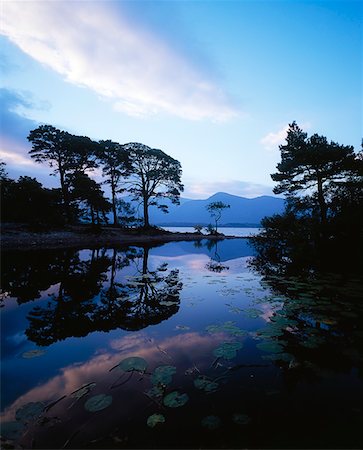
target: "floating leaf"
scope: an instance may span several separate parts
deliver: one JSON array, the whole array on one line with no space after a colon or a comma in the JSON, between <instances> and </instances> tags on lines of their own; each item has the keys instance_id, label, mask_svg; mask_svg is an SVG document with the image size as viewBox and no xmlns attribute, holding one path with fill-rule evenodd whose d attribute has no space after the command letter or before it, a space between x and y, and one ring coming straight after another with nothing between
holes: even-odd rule
<instances>
[{"instance_id":1,"label":"floating leaf","mask_svg":"<svg viewBox=\"0 0 363 450\"><path fill-rule=\"evenodd\" d=\"M166 385L170 384L172 380L172 374L173 376L176 372L176 367L167 365L163 365L165 366L160 366L156 368L151 376L151 380L152 384L156 385L160 384L162 385Z\"/></svg>"},{"instance_id":2,"label":"floating leaf","mask_svg":"<svg viewBox=\"0 0 363 450\"><path fill-rule=\"evenodd\" d=\"M255 319L260 317L263 313L264 312L256 308L248 308L244 310L244 312L248 318Z\"/></svg>"},{"instance_id":3,"label":"floating leaf","mask_svg":"<svg viewBox=\"0 0 363 450\"><path fill-rule=\"evenodd\" d=\"M224 342L212 352L217 357L219 357L227 359L233 359L237 354L237 349L238 351L241 347L242 349L242 344L238 342Z\"/></svg>"},{"instance_id":4,"label":"floating leaf","mask_svg":"<svg viewBox=\"0 0 363 450\"><path fill-rule=\"evenodd\" d=\"M234 414L232 418L233 422L239 425L245 425L249 423L250 421L251 420L249 416L245 414L241 414L237 413L238 414Z\"/></svg>"},{"instance_id":5,"label":"floating leaf","mask_svg":"<svg viewBox=\"0 0 363 450\"><path fill-rule=\"evenodd\" d=\"M12 440L16 439L22 436L24 429L24 424L20 422L16 421L11 421L13 422L6 422L1 424L1 436L7 439Z\"/></svg>"},{"instance_id":6,"label":"floating leaf","mask_svg":"<svg viewBox=\"0 0 363 450\"><path fill-rule=\"evenodd\" d=\"M15 417L18 421L26 423L40 416L43 411L45 406L43 403L39 402L31 402L24 405L16 411Z\"/></svg>"},{"instance_id":7,"label":"floating leaf","mask_svg":"<svg viewBox=\"0 0 363 450\"><path fill-rule=\"evenodd\" d=\"M273 353L279 353L284 351L284 347L278 342L274 341L264 341L266 342L259 343L256 347L261 350L266 352Z\"/></svg>"},{"instance_id":8,"label":"floating leaf","mask_svg":"<svg viewBox=\"0 0 363 450\"><path fill-rule=\"evenodd\" d=\"M164 391L163 390L162 388L158 386L155 386L144 393L147 395L153 398L157 398L162 396Z\"/></svg>"},{"instance_id":9,"label":"floating leaf","mask_svg":"<svg viewBox=\"0 0 363 450\"><path fill-rule=\"evenodd\" d=\"M70 394L71 397L79 399L88 394L96 385L97 384L93 382L82 386L81 387Z\"/></svg>"},{"instance_id":10,"label":"floating leaf","mask_svg":"<svg viewBox=\"0 0 363 450\"><path fill-rule=\"evenodd\" d=\"M33 349L35 350L30 350L22 354L22 357L26 359L29 359L41 356L45 354L46 352L45 350Z\"/></svg>"},{"instance_id":11,"label":"floating leaf","mask_svg":"<svg viewBox=\"0 0 363 450\"><path fill-rule=\"evenodd\" d=\"M203 418L201 422L202 426L207 428L211 430L215 430L216 429L220 426L221 422L221 421L218 416L210 415L212 416L207 416Z\"/></svg>"},{"instance_id":12,"label":"floating leaf","mask_svg":"<svg viewBox=\"0 0 363 450\"><path fill-rule=\"evenodd\" d=\"M138 371L139 372L145 372L147 367L147 363L143 358L139 357L128 357L121 361L116 367L118 367L126 372Z\"/></svg>"},{"instance_id":13,"label":"floating leaf","mask_svg":"<svg viewBox=\"0 0 363 450\"><path fill-rule=\"evenodd\" d=\"M184 405L189 399L188 395L184 393L185 394L182 394L176 391L174 391L165 396L165 397L163 401L164 405L173 408L180 407Z\"/></svg>"},{"instance_id":14,"label":"floating leaf","mask_svg":"<svg viewBox=\"0 0 363 450\"><path fill-rule=\"evenodd\" d=\"M231 321L228 321L224 323L219 325L210 325L206 327L206 331L210 333L220 333L225 332L230 334L234 336L242 336L246 334L246 331L243 330L236 326L235 327L235 323Z\"/></svg>"},{"instance_id":15,"label":"floating leaf","mask_svg":"<svg viewBox=\"0 0 363 450\"><path fill-rule=\"evenodd\" d=\"M163 415L159 414L154 414L150 416L149 416L147 420L147 425L152 428L153 428L157 425L165 422L165 418Z\"/></svg>"},{"instance_id":16,"label":"floating leaf","mask_svg":"<svg viewBox=\"0 0 363 450\"><path fill-rule=\"evenodd\" d=\"M112 401L112 396L103 394L99 394L88 399L85 404L84 406L87 411L94 412L102 410L106 408L111 405Z\"/></svg>"},{"instance_id":17,"label":"floating leaf","mask_svg":"<svg viewBox=\"0 0 363 450\"><path fill-rule=\"evenodd\" d=\"M200 376L194 380L194 384L197 389L203 390L206 392L213 392L217 390L219 386L219 384L213 381L202 375Z\"/></svg>"},{"instance_id":18,"label":"floating leaf","mask_svg":"<svg viewBox=\"0 0 363 450\"><path fill-rule=\"evenodd\" d=\"M177 325L176 328L178 330L190 330L190 327L182 325Z\"/></svg>"}]
</instances>

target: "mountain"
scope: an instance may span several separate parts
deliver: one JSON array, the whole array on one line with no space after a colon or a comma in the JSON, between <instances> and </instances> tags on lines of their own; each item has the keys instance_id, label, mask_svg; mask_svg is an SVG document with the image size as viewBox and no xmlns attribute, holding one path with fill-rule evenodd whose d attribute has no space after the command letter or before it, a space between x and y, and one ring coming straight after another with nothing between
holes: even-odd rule
<instances>
[{"instance_id":1,"label":"mountain","mask_svg":"<svg viewBox=\"0 0 363 450\"><path fill-rule=\"evenodd\" d=\"M281 213L284 209L284 199L270 196L262 196L250 199L233 195L227 193L219 192L204 200L198 200L182 199L179 206L173 205L169 203L169 213L165 214L160 210L155 207L150 207L150 220L152 224L168 226L193 226L197 224L206 225L214 222L207 210L206 206L211 203L220 201L231 206L230 208L223 210L221 219L219 223L221 225L234 226L247 225L259 225L262 218L266 216L270 216L277 213Z\"/></svg>"}]
</instances>

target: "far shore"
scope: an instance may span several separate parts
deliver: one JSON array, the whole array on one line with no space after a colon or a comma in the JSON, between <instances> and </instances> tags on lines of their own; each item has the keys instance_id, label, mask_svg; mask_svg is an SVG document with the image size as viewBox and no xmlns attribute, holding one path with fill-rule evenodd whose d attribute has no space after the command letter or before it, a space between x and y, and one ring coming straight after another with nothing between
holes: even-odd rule
<instances>
[{"instance_id":1,"label":"far shore","mask_svg":"<svg viewBox=\"0 0 363 450\"><path fill-rule=\"evenodd\" d=\"M3 224L1 231L1 250L18 250L41 249L99 247L114 246L158 244L175 241L197 241L205 239L213 240L232 239L246 239L246 237L234 236L226 236L222 234L214 235L208 235L195 232L171 232L160 229L153 229L149 231L130 229L124 229L107 226L95 230L88 226L71 226L64 229L50 230L33 230L29 227L20 225Z\"/></svg>"}]
</instances>

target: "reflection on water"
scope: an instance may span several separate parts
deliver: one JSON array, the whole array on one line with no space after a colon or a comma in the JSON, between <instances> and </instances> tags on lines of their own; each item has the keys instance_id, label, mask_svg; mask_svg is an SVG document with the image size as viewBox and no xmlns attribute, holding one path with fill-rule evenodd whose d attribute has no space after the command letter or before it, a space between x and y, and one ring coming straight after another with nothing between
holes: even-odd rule
<instances>
[{"instance_id":1,"label":"reflection on water","mask_svg":"<svg viewBox=\"0 0 363 450\"><path fill-rule=\"evenodd\" d=\"M3 300L2 317L2 438L9 445L20 445L27 448L356 448L362 444L360 432L362 379L362 294L359 280L327 276L308 280L296 276L280 277L275 274L260 274L250 269L248 263L253 252L244 239L214 242L206 240L201 242L176 242L157 247L130 247L122 249L10 252L5 255L2 270L2 290L8 293Z\"/></svg>"}]
</instances>

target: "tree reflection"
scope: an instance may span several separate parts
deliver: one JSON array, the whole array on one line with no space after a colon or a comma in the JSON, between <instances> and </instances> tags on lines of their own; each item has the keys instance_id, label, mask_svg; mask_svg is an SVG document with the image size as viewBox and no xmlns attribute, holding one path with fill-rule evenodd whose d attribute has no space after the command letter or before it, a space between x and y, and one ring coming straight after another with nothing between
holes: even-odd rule
<instances>
[{"instance_id":1,"label":"tree reflection","mask_svg":"<svg viewBox=\"0 0 363 450\"><path fill-rule=\"evenodd\" d=\"M179 310L180 298L180 290L183 288L179 278L179 270L174 270L168 271L166 263L151 272L148 268L149 247L144 247L141 262L141 267L133 277L128 279L125 283L114 285L112 289L104 290L101 294L101 302L102 306L97 311L98 316L101 320L109 315L111 304L114 311L113 319L121 325L120 327L127 330L139 330L149 325L159 323L173 315Z\"/></svg>"},{"instance_id":2,"label":"tree reflection","mask_svg":"<svg viewBox=\"0 0 363 450\"><path fill-rule=\"evenodd\" d=\"M180 291L182 287L177 270L168 271L166 263L152 271L148 269L149 246L142 249L130 248L124 251L114 250L93 250L88 260L80 260L80 252L73 253L70 258L65 258L62 262L62 270L53 288L57 290L51 294L45 304L36 305L28 315L29 326L25 333L31 341L43 346L73 336L84 336L95 331L107 331L117 328L129 330L138 330L166 319L178 311L180 300ZM124 270L132 261L135 267L134 276L126 275ZM140 270L137 264L141 264Z\"/></svg>"},{"instance_id":3,"label":"tree reflection","mask_svg":"<svg viewBox=\"0 0 363 450\"><path fill-rule=\"evenodd\" d=\"M360 325L363 314L363 306L361 300L363 293L361 280L357 277L327 273L322 273L312 269L312 261L308 261L307 267L303 265L304 257L299 258L295 255L275 262L273 258L269 258L269 244L263 249L260 241L257 256L251 265L262 275L262 283L269 287L273 294L263 299L272 302L275 311L264 329L259 330L258 336L262 341L262 347L272 351L264 357L277 361L280 366L285 368L285 374L288 382L293 384L302 379L311 379L320 374L322 369L347 372L353 367L363 368L363 361L361 350L362 335Z\"/></svg>"},{"instance_id":4,"label":"tree reflection","mask_svg":"<svg viewBox=\"0 0 363 450\"><path fill-rule=\"evenodd\" d=\"M207 270L217 273L221 273L223 270L227 270L230 268L229 267L221 263L221 259L219 254L218 251L218 240L209 240L205 243L207 248L211 254L214 248L214 254L206 265Z\"/></svg>"}]
</instances>

